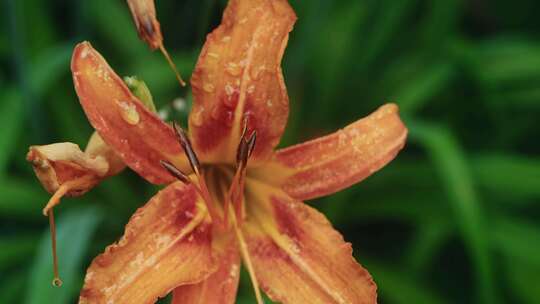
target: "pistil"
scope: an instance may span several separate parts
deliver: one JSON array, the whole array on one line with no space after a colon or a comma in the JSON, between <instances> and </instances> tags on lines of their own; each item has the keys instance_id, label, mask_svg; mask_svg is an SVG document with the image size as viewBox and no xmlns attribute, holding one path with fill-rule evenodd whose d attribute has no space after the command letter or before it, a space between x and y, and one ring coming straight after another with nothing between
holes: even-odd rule
<instances>
[{"instance_id":1,"label":"pistil","mask_svg":"<svg viewBox=\"0 0 540 304\"><path fill-rule=\"evenodd\" d=\"M180 144L181 145L193 171L197 179L197 183L193 183L189 176L177 168L170 162L162 160L161 163L164 168L168 170L170 174L174 176L185 184L194 184L196 189L205 201L211 218L218 228L223 228L223 223L216 209L216 205L214 203L209 191L204 177L202 174L200 163L191 143L185 131L179 126L173 122L173 127Z\"/></svg>"},{"instance_id":2,"label":"pistil","mask_svg":"<svg viewBox=\"0 0 540 304\"><path fill-rule=\"evenodd\" d=\"M65 182L57 189L46 205L43 210L43 214L49 218L49 222L51 237L51 242L53 262L53 269L54 277L52 283L54 286L59 287L62 285L62 281L59 276L58 266L58 262L56 240L56 229L54 215L53 211L54 207L58 205L63 197L71 191L74 190L83 188L90 183L94 181L95 177L88 175L80 178Z\"/></svg>"},{"instance_id":3,"label":"pistil","mask_svg":"<svg viewBox=\"0 0 540 304\"><path fill-rule=\"evenodd\" d=\"M247 170L247 162L253 151L256 141L256 131L253 131L249 137L247 137L247 119L244 123L244 128L242 133L237 151L236 160L236 171L229 190L229 200L227 200L224 210L229 210L227 206L228 202L232 202L234 211L236 214L236 219L241 223L245 216L245 212L243 200L245 185L245 178ZM225 222L227 225L228 221L227 216L229 212L225 212Z\"/></svg>"}]
</instances>

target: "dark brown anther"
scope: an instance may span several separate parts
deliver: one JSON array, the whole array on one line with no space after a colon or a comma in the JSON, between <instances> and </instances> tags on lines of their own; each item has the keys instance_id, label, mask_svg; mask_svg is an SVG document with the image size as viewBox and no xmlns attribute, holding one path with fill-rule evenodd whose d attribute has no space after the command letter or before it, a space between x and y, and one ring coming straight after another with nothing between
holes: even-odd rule
<instances>
[{"instance_id":1,"label":"dark brown anther","mask_svg":"<svg viewBox=\"0 0 540 304\"><path fill-rule=\"evenodd\" d=\"M254 130L250 137L247 141L248 151L248 158L251 156L253 151L255 147L256 141L257 132L255 131Z\"/></svg>"},{"instance_id":2,"label":"dark brown anther","mask_svg":"<svg viewBox=\"0 0 540 304\"><path fill-rule=\"evenodd\" d=\"M187 157L194 172L198 175L199 175L200 169L200 164L198 159L192 147L192 145L184 130L179 126L175 123L173 121L173 127L177 136L178 139Z\"/></svg>"},{"instance_id":3,"label":"dark brown anther","mask_svg":"<svg viewBox=\"0 0 540 304\"><path fill-rule=\"evenodd\" d=\"M147 36L149 37L153 37L155 35L156 31L154 27L154 25L151 19L150 20L150 16L146 15L143 20L142 23L142 24ZM144 34L143 35L144 37Z\"/></svg>"},{"instance_id":4,"label":"dark brown anther","mask_svg":"<svg viewBox=\"0 0 540 304\"><path fill-rule=\"evenodd\" d=\"M240 140L240 143L237 150L236 159L237 165L238 167L242 167L246 162L248 157L248 143L243 136Z\"/></svg>"},{"instance_id":5,"label":"dark brown anther","mask_svg":"<svg viewBox=\"0 0 540 304\"><path fill-rule=\"evenodd\" d=\"M249 116L244 117L242 133L241 134L236 156L236 161L238 165L243 164L247 161L247 159L249 156L249 140L246 139L248 124Z\"/></svg>"},{"instance_id":6,"label":"dark brown anther","mask_svg":"<svg viewBox=\"0 0 540 304\"><path fill-rule=\"evenodd\" d=\"M165 160L161 160L160 163L170 174L182 182L187 185L191 183L191 181L187 175L178 169L171 163Z\"/></svg>"}]
</instances>

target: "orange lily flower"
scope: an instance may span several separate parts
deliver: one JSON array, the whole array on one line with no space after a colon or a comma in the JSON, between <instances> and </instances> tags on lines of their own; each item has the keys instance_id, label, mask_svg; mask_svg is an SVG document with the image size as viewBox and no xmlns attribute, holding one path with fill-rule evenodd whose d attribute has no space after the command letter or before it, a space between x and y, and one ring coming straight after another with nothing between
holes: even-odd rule
<instances>
[{"instance_id":1,"label":"orange lily flower","mask_svg":"<svg viewBox=\"0 0 540 304\"><path fill-rule=\"evenodd\" d=\"M126 227L124 236L94 259L87 272L79 303L151 303L173 291L173 303L235 303L241 263L245 266L250 276L258 303L263 303L260 288L273 300L284 303L377 303L376 286L368 272L352 257L352 249L322 214L301 201L332 194L361 181L390 162L404 145L408 131L399 117L397 105L390 104L332 134L284 149L275 150L286 125L289 108L280 62L296 17L287 0L230 0L220 26L208 35L191 80L195 102L189 118L189 134L177 126L164 123L135 96L96 50L87 42L76 45L71 66L75 88L88 119L99 135L105 148L99 153L84 153L74 147L71 153L43 151L44 146L32 148L28 157L46 188L58 198L67 193L80 194L107 176L118 173L124 167L112 164L118 159L151 183L168 185L133 215Z\"/></svg>"}]
</instances>

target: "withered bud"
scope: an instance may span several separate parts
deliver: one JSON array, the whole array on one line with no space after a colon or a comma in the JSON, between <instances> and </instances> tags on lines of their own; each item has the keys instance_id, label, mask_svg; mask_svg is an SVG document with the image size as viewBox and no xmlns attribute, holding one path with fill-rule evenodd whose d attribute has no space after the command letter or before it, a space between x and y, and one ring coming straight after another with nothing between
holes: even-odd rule
<instances>
[{"instance_id":1,"label":"withered bud","mask_svg":"<svg viewBox=\"0 0 540 304\"><path fill-rule=\"evenodd\" d=\"M153 0L127 0L129 7L137 29L139 37L149 45L151 49L155 50L161 46L163 40L159 22L157 21L156 14L155 5Z\"/></svg>"}]
</instances>

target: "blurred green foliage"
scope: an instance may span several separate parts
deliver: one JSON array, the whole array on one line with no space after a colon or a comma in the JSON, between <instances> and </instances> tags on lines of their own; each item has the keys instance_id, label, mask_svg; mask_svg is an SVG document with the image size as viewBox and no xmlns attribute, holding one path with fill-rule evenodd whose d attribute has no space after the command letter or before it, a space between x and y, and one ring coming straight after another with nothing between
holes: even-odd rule
<instances>
[{"instance_id":1,"label":"blurred green foliage","mask_svg":"<svg viewBox=\"0 0 540 304\"><path fill-rule=\"evenodd\" d=\"M369 269L378 284L380 303L539 303L540 262L540 127L540 2L533 0L450 0L446 1L406 0L291 0L299 18L287 49L283 65L291 102L291 118L282 146L327 133L365 115L388 100L398 103L410 133L407 147L392 164L363 183L335 195L311 203L324 212L354 247L357 259ZM0 291L2 303L74 303L88 264L105 246L119 237L130 214L156 191L130 171L109 179L81 199L67 199L58 209L60 271L66 282L62 290L52 290L47 220L39 212L49 195L40 187L24 157L29 145L68 141L84 145L92 131L78 103L70 79L69 62L74 43L88 39L121 75L137 75L147 83L159 108L165 108L185 123L190 104L189 90L180 88L162 56L152 52L138 39L124 1L72 1L4 0L1 5L0 60ZM179 69L187 76L191 72L206 33L218 24L225 1L205 0L161 1L156 5L167 45ZM242 281L238 303L253 303L253 297L247 279ZM171 101L180 97L188 101L186 110Z\"/></svg>"}]
</instances>

